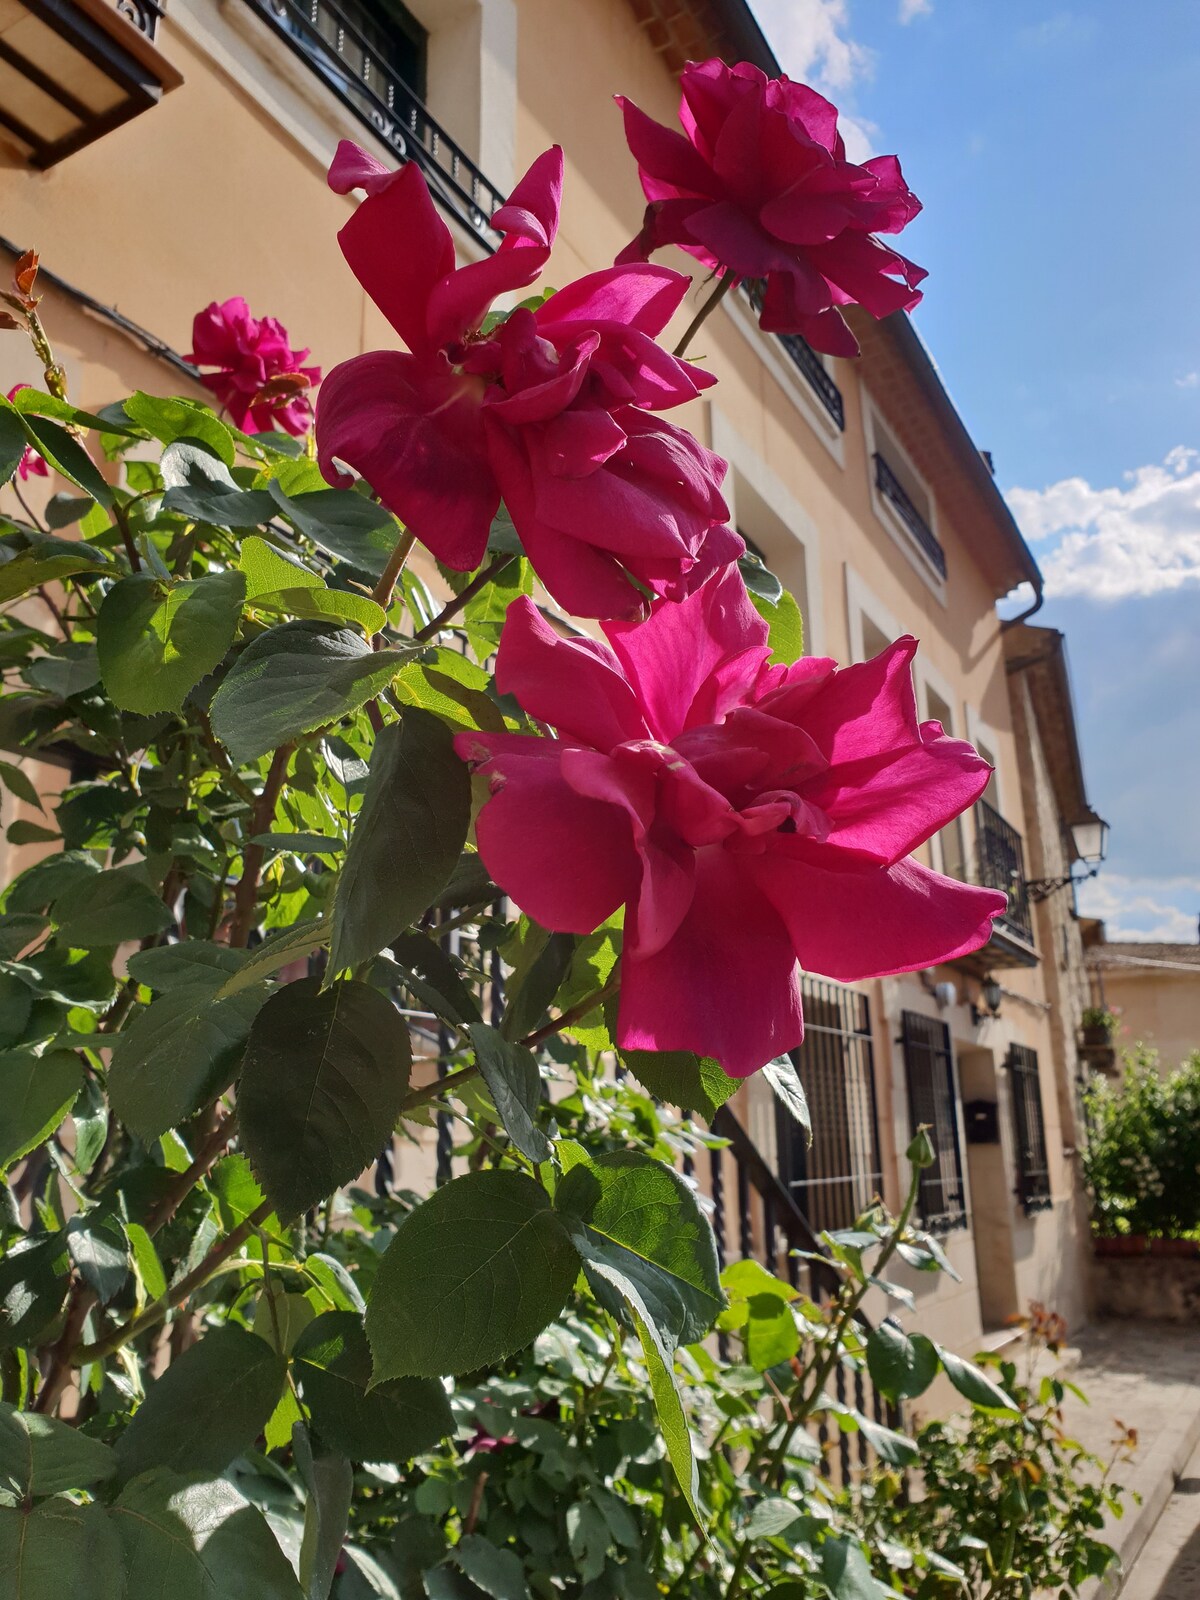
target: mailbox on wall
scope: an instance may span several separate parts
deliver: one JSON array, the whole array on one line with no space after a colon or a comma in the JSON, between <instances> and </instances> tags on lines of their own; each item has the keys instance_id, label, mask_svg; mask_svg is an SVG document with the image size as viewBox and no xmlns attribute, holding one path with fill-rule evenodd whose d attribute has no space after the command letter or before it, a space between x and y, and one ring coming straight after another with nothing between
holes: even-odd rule
<instances>
[{"instance_id":1,"label":"mailbox on wall","mask_svg":"<svg viewBox=\"0 0 1200 1600\"><path fill-rule=\"evenodd\" d=\"M967 1142L971 1144L998 1144L1000 1139L999 1129L998 1106L995 1101L979 1099L963 1103L964 1119Z\"/></svg>"}]
</instances>

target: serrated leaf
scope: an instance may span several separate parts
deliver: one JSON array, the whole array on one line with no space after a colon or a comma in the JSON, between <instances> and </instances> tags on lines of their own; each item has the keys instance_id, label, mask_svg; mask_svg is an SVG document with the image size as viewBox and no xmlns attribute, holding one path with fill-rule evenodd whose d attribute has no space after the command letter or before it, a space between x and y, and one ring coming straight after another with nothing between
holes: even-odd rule
<instances>
[{"instance_id":1,"label":"serrated leaf","mask_svg":"<svg viewBox=\"0 0 1200 1600\"><path fill-rule=\"evenodd\" d=\"M232 466L235 459L234 441L230 430L211 412L196 403L177 398L160 398L138 391L123 402L124 415L136 426L143 429L167 446L181 438L201 443L227 466Z\"/></svg>"},{"instance_id":2,"label":"serrated leaf","mask_svg":"<svg viewBox=\"0 0 1200 1600\"><path fill-rule=\"evenodd\" d=\"M561 1180L555 1198L556 1208L573 1223L573 1237L594 1288L603 1300L612 1301L614 1290L649 1322L665 1354L679 1345L703 1339L724 1306L714 1234L683 1177L664 1164L638 1151L618 1151L577 1162Z\"/></svg>"},{"instance_id":3,"label":"serrated leaf","mask_svg":"<svg viewBox=\"0 0 1200 1600\"><path fill-rule=\"evenodd\" d=\"M811 1120L806 1097L795 1065L788 1056L781 1056L766 1064L761 1071L779 1101L788 1112L805 1130L811 1139Z\"/></svg>"},{"instance_id":4,"label":"serrated leaf","mask_svg":"<svg viewBox=\"0 0 1200 1600\"><path fill-rule=\"evenodd\" d=\"M107 1304L123 1286L129 1274L130 1254L128 1242L120 1219L114 1215L101 1215L98 1209L72 1217L64 1230L69 1256L84 1280L95 1293L102 1304Z\"/></svg>"},{"instance_id":5,"label":"serrated leaf","mask_svg":"<svg viewBox=\"0 0 1200 1600\"><path fill-rule=\"evenodd\" d=\"M113 491L83 446L61 425L49 419L31 414L21 414L21 421L29 442L47 463L73 482L105 508L111 508L114 502Z\"/></svg>"},{"instance_id":6,"label":"serrated leaf","mask_svg":"<svg viewBox=\"0 0 1200 1600\"><path fill-rule=\"evenodd\" d=\"M235 1326L227 1325L213 1329L179 1356L149 1386L144 1400L115 1446L122 1476L126 1481L157 1467L217 1475L257 1438L273 1412L284 1383L286 1361L264 1340Z\"/></svg>"},{"instance_id":7,"label":"serrated leaf","mask_svg":"<svg viewBox=\"0 0 1200 1600\"><path fill-rule=\"evenodd\" d=\"M493 1600L529 1600L529 1589L525 1579L523 1563L515 1551L500 1547L480 1534L466 1533L450 1553L450 1557L477 1588Z\"/></svg>"},{"instance_id":8,"label":"serrated leaf","mask_svg":"<svg viewBox=\"0 0 1200 1600\"><path fill-rule=\"evenodd\" d=\"M74 1051L52 1050L40 1056L29 1050L12 1050L0 1054L0 1171L4 1171L29 1151L43 1142L68 1113L83 1081L83 1070L79 1056Z\"/></svg>"},{"instance_id":9,"label":"serrated leaf","mask_svg":"<svg viewBox=\"0 0 1200 1600\"><path fill-rule=\"evenodd\" d=\"M293 621L265 631L241 653L212 701L212 727L237 763L251 761L317 728L347 716L387 686L412 652L403 647L373 652L360 632L311 621Z\"/></svg>"},{"instance_id":10,"label":"serrated leaf","mask_svg":"<svg viewBox=\"0 0 1200 1600\"><path fill-rule=\"evenodd\" d=\"M308 1600L328 1600L347 1530L354 1487L353 1474L349 1461L340 1455L319 1455L313 1450L306 1426L301 1422L293 1426L292 1441L294 1458L307 1492L299 1565L299 1576Z\"/></svg>"},{"instance_id":11,"label":"serrated leaf","mask_svg":"<svg viewBox=\"0 0 1200 1600\"><path fill-rule=\"evenodd\" d=\"M744 1080L730 1078L715 1060L699 1057L689 1052L657 1052L626 1050L621 1052L621 1060L653 1097L687 1112L696 1112L710 1123L722 1105L742 1087Z\"/></svg>"},{"instance_id":12,"label":"serrated leaf","mask_svg":"<svg viewBox=\"0 0 1200 1600\"><path fill-rule=\"evenodd\" d=\"M77 1505L57 1496L35 1505L30 1511L0 1507L0 1573L4 1573L4 1600L115 1600L126 1600L120 1543L103 1509L97 1505Z\"/></svg>"},{"instance_id":13,"label":"serrated leaf","mask_svg":"<svg viewBox=\"0 0 1200 1600\"><path fill-rule=\"evenodd\" d=\"M273 482L269 488L275 503L302 533L320 547L354 565L374 578L381 576L400 536L400 527L390 513L373 501L351 491L328 488L288 496L277 482Z\"/></svg>"},{"instance_id":14,"label":"serrated leaf","mask_svg":"<svg viewBox=\"0 0 1200 1600\"><path fill-rule=\"evenodd\" d=\"M10 402L0 407L0 484L5 484L12 479L24 455L28 442L15 407Z\"/></svg>"},{"instance_id":15,"label":"serrated leaf","mask_svg":"<svg viewBox=\"0 0 1200 1600\"><path fill-rule=\"evenodd\" d=\"M505 1170L471 1173L445 1184L406 1217L379 1264L366 1320L376 1378L457 1375L502 1359L529 1344L562 1309L579 1269L579 1257L545 1190L528 1178Z\"/></svg>"},{"instance_id":16,"label":"serrated leaf","mask_svg":"<svg viewBox=\"0 0 1200 1600\"><path fill-rule=\"evenodd\" d=\"M386 1380L367 1392L372 1376L371 1356L361 1317L345 1310L322 1313L301 1334L293 1350L294 1369L315 1429L330 1446L345 1453L351 1460L404 1462L427 1450L454 1431L455 1422L444 1390L438 1379L421 1376Z\"/></svg>"},{"instance_id":17,"label":"serrated leaf","mask_svg":"<svg viewBox=\"0 0 1200 1600\"><path fill-rule=\"evenodd\" d=\"M130 976L153 990L160 991L199 983L211 990L215 975L234 973L248 960L248 952L206 940L184 940L178 943L154 947L131 954L126 968Z\"/></svg>"},{"instance_id":18,"label":"serrated leaf","mask_svg":"<svg viewBox=\"0 0 1200 1600\"><path fill-rule=\"evenodd\" d=\"M476 1060L505 1129L517 1149L537 1164L549 1160L553 1147L550 1140L537 1124L537 1114L542 1098L542 1085L536 1059L530 1051L508 1040L496 1029L479 1022L470 1026L469 1033L476 1052Z\"/></svg>"},{"instance_id":19,"label":"serrated leaf","mask_svg":"<svg viewBox=\"0 0 1200 1600\"><path fill-rule=\"evenodd\" d=\"M123 942L142 939L164 931L173 924L173 915L150 885L144 865L136 864L110 869L84 879L64 891L55 901L52 915L57 924L60 944L75 949L111 948Z\"/></svg>"},{"instance_id":20,"label":"serrated leaf","mask_svg":"<svg viewBox=\"0 0 1200 1600\"><path fill-rule=\"evenodd\" d=\"M1018 1409L1014 1400L978 1367L939 1345L937 1351L947 1376L955 1388L974 1405L987 1409L1001 1409L1014 1412Z\"/></svg>"},{"instance_id":21,"label":"serrated leaf","mask_svg":"<svg viewBox=\"0 0 1200 1600\"><path fill-rule=\"evenodd\" d=\"M53 1418L17 1410L14 1406L0 1402L0 1484L20 1499L32 1499L90 1487L114 1475L118 1464L112 1450L106 1445Z\"/></svg>"},{"instance_id":22,"label":"serrated leaf","mask_svg":"<svg viewBox=\"0 0 1200 1600\"><path fill-rule=\"evenodd\" d=\"M643 1318L634 1310L631 1315L641 1344L659 1424L673 1470L694 1519L699 1527L705 1526L698 1504L699 1490L699 1475L693 1444L673 1368L664 1360L654 1337Z\"/></svg>"},{"instance_id":23,"label":"serrated leaf","mask_svg":"<svg viewBox=\"0 0 1200 1600\"><path fill-rule=\"evenodd\" d=\"M6 603L38 586L70 576L88 575L93 578L114 570L110 562L99 553L76 541L61 540L53 537L29 535L27 539L27 546L0 563L0 604Z\"/></svg>"},{"instance_id":24,"label":"serrated leaf","mask_svg":"<svg viewBox=\"0 0 1200 1600\"><path fill-rule=\"evenodd\" d=\"M234 973L230 975L216 992L214 999L226 999L260 983L300 956L308 954L328 943L332 932L330 923L315 920L295 925L281 932L272 934L251 952Z\"/></svg>"},{"instance_id":25,"label":"serrated leaf","mask_svg":"<svg viewBox=\"0 0 1200 1600\"><path fill-rule=\"evenodd\" d=\"M245 1053L238 1095L240 1137L266 1195L283 1216L296 1216L363 1172L390 1139L407 1090L411 1061L408 1031L394 1004L364 983L342 980L322 992L319 979L305 979L282 988L264 1006L253 1023Z\"/></svg>"},{"instance_id":26,"label":"serrated leaf","mask_svg":"<svg viewBox=\"0 0 1200 1600\"><path fill-rule=\"evenodd\" d=\"M127 1597L161 1595L167 1582L170 1600L277 1600L306 1600L292 1569L260 1511L225 1480L209 1481L199 1474L184 1476L158 1469L127 1484L109 1514L123 1545Z\"/></svg>"},{"instance_id":27,"label":"serrated leaf","mask_svg":"<svg viewBox=\"0 0 1200 1600\"><path fill-rule=\"evenodd\" d=\"M450 954L424 932L412 931L397 936L390 945L391 955L403 974L406 986L410 988L420 1003L427 1005L430 1010L456 1023L468 1024L480 1020L479 1006Z\"/></svg>"},{"instance_id":28,"label":"serrated leaf","mask_svg":"<svg viewBox=\"0 0 1200 1600\"><path fill-rule=\"evenodd\" d=\"M115 584L102 603L97 621L97 648L105 687L116 704L125 710L145 715L180 710L187 693L218 666L234 641L246 588L243 574L237 571L210 572L198 579L168 584L145 572L132 575Z\"/></svg>"},{"instance_id":29,"label":"serrated leaf","mask_svg":"<svg viewBox=\"0 0 1200 1600\"><path fill-rule=\"evenodd\" d=\"M6 910L16 913L41 912L54 905L57 899L71 888L100 872L100 863L93 857L82 852L63 852L36 863L18 876L9 887L6 897Z\"/></svg>"},{"instance_id":30,"label":"serrated leaf","mask_svg":"<svg viewBox=\"0 0 1200 1600\"><path fill-rule=\"evenodd\" d=\"M856 1542L845 1539L826 1538L819 1547L820 1575L834 1600L886 1600L887 1593L873 1577L861 1548Z\"/></svg>"},{"instance_id":31,"label":"serrated leaf","mask_svg":"<svg viewBox=\"0 0 1200 1600\"><path fill-rule=\"evenodd\" d=\"M459 861L470 821L470 781L467 767L454 752L451 733L434 715L409 707L400 723L387 726L378 735L371 761L370 778L337 887L333 915L332 970L353 969L382 950L430 906L445 887Z\"/></svg>"},{"instance_id":32,"label":"serrated leaf","mask_svg":"<svg viewBox=\"0 0 1200 1600\"><path fill-rule=\"evenodd\" d=\"M262 1002L261 992L248 988L224 1000L200 983L166 991L117 1034L109 1074L109 1092L113 1109L130 1130L144 1140L156 1138L221 1093L231 1082L241 1058L252 1022Z\"/></svg>"},{"instance_id":33,"label":"serrated leaf","mask_svg":"<svg viewBox=\"0 0 1200 1600\"><path fill-rule=\"evenodd\" d=\"M936 1348L928 1338L922 1334L908 1335L890 1318L875 1327L868 1336L866 1352L868 1367L873 1381L879 1390L893 1399L913 1398L925 1392L938 1372L939 1360Z\"/></svg>"},{"instance_id":34,"label":"serrated leaf","mask_svg":"<svg viewBox=\"0 0 1200 1600\"><path fill-rule=\"evenodd\" d=\"M778 600L773 602L760 593L750 592L751 603L768 624L768 641L771 649L770 662L791 665L803 655L804 633L802 617L794 597L787 590L781 590Z\"/></svg>"},{"instance_id":35,"label":"serrated leaf","mask_svg":"<svg viewBox=\"0 0 1200 1600\"><path fill-rule=\"evenodd\" d=\"M126 1230L133 1256L135 1268L144 1290L147 1301L156 1300L167 1293L167 1280L153 1242L145 1229L137 1223L127 1223Z\"/></svg>"}]
</instances>

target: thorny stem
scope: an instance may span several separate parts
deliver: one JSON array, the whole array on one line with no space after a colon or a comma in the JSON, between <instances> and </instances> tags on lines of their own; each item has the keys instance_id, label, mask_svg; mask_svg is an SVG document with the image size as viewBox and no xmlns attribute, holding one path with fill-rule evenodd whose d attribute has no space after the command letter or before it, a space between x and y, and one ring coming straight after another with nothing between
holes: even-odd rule
<instances>
[{"instance_id":1,"label":"thorny stem","mask_svg":"<svg viewBox=\"0 0 1200 1600\"><path fill-rule=\"evenodd\" d=\"M47 389L56 399L67 401L67 389L64 369L56 362L52 348L35 309L25 309L25 315L30 337L37 355L43 366Z\"/></svg>"},{"instance_id":2,"label":"thorny stem","mask_svg":"<svg viewBox=\"0 0 1200 1600\"><path fill-rule=\"evenodd\" d=\"M673 352L676 358L682 357L701 326L724 297L736 280L736 274L727 270L721 277L714 290L701 306Z\"/></svg>"},{"instance_id":3,"label":"thorny stem","mask_svg":"<svg viewBox=\"0 0 1200 1600\"><path fill-rule=\"evenodd\" d=\"M214 1274L219 1267L247 1241L272 1212L273 1206L270 1201L265 1201L222 1240L215 1244L200 1264L139 1315L96 1342L76 1349L72 1357L73 1364L78 1365L107 1356L161 1321L170 1310L182 1304Z\"/></svg>"},{"instance_id":4,"label":"thorny stem","mask_svg":"<svg viewBox=\"0 0 1200 1600\"><path fill-rule=\"evenodd\" d=\"M15 475L11 481L11 486L16 497L31 524L44 534L48 533L48 529L32 510L25 498L19 486L17 477Z\"/></svg>"},{"instance_id":5,"label":"thorny stem","mask_svg":"<svg viewBox=\"0 0 1200 1600\"><path fill-rule=\"evenodd\" d=\"M114 499L113 508L113 513L119 529L126 554L133 572L138 573L141 569L141 561L136 548L125 507Z\"/></svg>"},{"instance_id":6,"label":"thorny stem","mask_svg":"<svg viewBox=\"0 0 1200 1600\"><path fill-rule=\"evenodd\" d=\"M470 600L487 584L495 580L517 557L502 553L477 573L474 579L442 609L436 617L413 635L415 641L422 642L436 635L447 622L461 611Z\"/></svg>"},{"instance_id":7,"label":"thorny stem","mask_svg":"<svg viewBox=\"0 0 1200 1600\"><path fill-rule=\"evenodd\" d=\"M252 930L260 876L265 856L265 848L262 844L246 843L243 855L243 871L234 894L234 916L228 941L231 947L245 948ZM257 800L248 825L249 835L255 835L269 831L293 746L290 742L275 751L262 791Z\"/></svg>"}]
</instances>

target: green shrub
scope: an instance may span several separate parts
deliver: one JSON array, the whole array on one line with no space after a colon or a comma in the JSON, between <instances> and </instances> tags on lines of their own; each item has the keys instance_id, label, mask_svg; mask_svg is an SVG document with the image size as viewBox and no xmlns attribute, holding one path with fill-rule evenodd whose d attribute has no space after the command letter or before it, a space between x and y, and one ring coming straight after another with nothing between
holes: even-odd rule
<instances>
[{"instance_id":1,"label":"green shrub","mask_svg":"<svg viewBox=\"0 0 1200 1600\"><path fill-rule=\"evenodd\" d=\"M1164 1077L1160 1074L1156 1052L1141 1047L1126 1054L1125 1072L1119 1087L1097 1077L1088 1084L1084 1098L1088 1137L1083 1159L1085 1180L1092 1195L1094 1227L1103 1236L1186 1237L1200 1228L1200 1052L1194 1053L1180 1068Z\"/></svg>"}]
</instances>

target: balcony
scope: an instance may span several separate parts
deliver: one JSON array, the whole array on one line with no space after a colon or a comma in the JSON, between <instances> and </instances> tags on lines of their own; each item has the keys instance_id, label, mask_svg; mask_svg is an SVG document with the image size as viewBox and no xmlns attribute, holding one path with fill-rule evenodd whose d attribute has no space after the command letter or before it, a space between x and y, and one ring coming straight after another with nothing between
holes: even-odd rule
<instances>
[{"instance_id":1,"label":"balcony","mask_svg":"<svg viewBox=\"0 0 1200 1600\"><path fill-rule=\"evenodd\" d=\"M47 169L157 104L164 94L182 82L180 74L160 53L153 42L161 10L157 0L89 0L6 0L0 7L0 129L7 130L33 166Z\"/></svg>"},{"instance_id":2,"label":"balcony","mask_svg":"<svg viewBox=\"0 0 1200 1600\"><path fill-rule=\"evenodd\" d=\"M370 40L368 19L354 0L246 0L253 10L318 76L365 127L388 146L400 161L414 160L421 167L436 201L490 251L500 240L489 220L505 198L435 121L416 94Z\"/></svg>"},{"instance_id":3,"label":"balcony","mask_svg":"<svg viewBox=\"0 0 1200 1600\"><path fill-rule=\"evenodd\" d=\"M840 389L826 369L819 355L800 334L771 335L783 348L792 363L798 370L838 430L844 432L845 418L843 397ZM764 291L762 282L747 279L741 286L742 292L757 316L762 310Z\"/></svg>"},{"instance_id":4,"label":"balcony","mask_svg":"<svg viewBox=\"0 0 1200 1600\"><path fill-rule=\"evenodd\" d=\"M1008 896L1007 909L995 923L992 938L978 957L985 968L1035 965L1038 959L1034 944L1031 907L1027 892L1021 835L986 801L980 800L974 808L977 848L977 881L983 886L1000 890Z\"/></svg>"},{"instance_id":5,"label":"balcony","mask_svg":"<svg viewBox=\"0 0 1200 1600\"><path fill-rule=\"evenodd\" d=\"M873 458L876 470L875 483L877 491L892 509L941 578L947 577L947 565L944 549L882 455L876 452Z\"/></svg>"}]
</instances>

